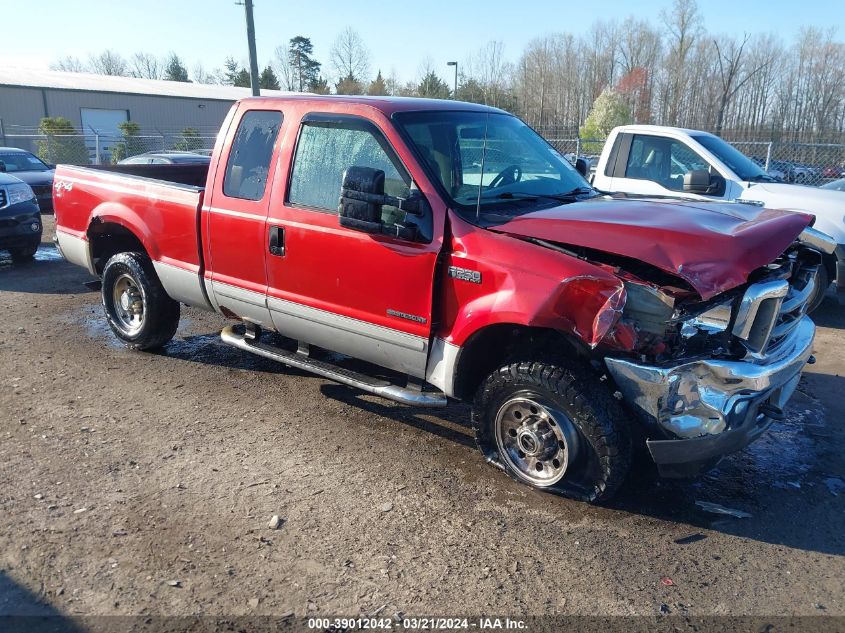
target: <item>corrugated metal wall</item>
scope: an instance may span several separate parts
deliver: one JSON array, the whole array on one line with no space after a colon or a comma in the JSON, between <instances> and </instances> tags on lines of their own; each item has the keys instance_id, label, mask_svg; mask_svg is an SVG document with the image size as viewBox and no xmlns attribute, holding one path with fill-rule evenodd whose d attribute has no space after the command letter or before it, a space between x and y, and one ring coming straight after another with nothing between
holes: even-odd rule
<instances>
[{"instance_id":1,"label":"corrugated metal wall","mask_svg":"<svg viewBox=\"0 0 845 633\"><path fill-rule=\"evenodd\" d=\"M128 110L130 119L141 126L143 133L172 132L191 127L206 131L219 128L233 102L228 101L104 92L94 92L0 86L0 119L7 134L22 127L32 129L37 127L42 116L63 116L71 120L81 133L81 108L92 108Z\"/></svg>"}]
</instances>

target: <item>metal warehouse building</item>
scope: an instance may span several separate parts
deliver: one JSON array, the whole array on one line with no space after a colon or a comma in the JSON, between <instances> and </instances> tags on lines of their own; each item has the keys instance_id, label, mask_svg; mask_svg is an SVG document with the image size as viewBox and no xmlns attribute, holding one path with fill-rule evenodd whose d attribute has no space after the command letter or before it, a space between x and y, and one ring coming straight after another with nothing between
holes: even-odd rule
<instances>
[{"instance_id":1,"label":"metal warehouse building","mask_svg":"<svg viewBox=\"0 0 845 633\"><path fill-rule=\"evenodd\" d=\"M176 135L185 128L193 128L206 137L213 137L233 102L251 94L250 89L233 87L80 73L12 68L0 68L0 145L20 146L30 150L35 142L41 118L61 116L70 120L78 132L85 135L86 145L90 147L94 136L107 140L119 137L118 124L125 121L133 121L139 124L143 134L152 139L161 138L161 148L150 142L151 149L165 149L168 143L167 135ZM262 95L285 95L282 91L262 90Z\"/></svg>"}]
</instances>

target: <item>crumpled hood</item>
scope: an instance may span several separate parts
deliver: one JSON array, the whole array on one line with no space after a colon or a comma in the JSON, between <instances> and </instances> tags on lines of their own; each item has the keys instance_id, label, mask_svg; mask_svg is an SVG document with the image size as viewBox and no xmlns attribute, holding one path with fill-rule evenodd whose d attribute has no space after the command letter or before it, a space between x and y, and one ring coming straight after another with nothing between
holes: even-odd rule
<instances>
[{"instance_id":1,"label":"crumpled hood","mask_svg":"<svg viewBox=\"0 0 845 633\"><path fill-rule=\"evenodd\" d=\"M601 197L522 215L492 230L502 233L594 249L643 261L687 281L705 300L744 283L752 271L771 262L784 252L795 239L812 221L813 215L768 209L755 205L657 199L614 199Z\"/></svg>"}]
</instances>

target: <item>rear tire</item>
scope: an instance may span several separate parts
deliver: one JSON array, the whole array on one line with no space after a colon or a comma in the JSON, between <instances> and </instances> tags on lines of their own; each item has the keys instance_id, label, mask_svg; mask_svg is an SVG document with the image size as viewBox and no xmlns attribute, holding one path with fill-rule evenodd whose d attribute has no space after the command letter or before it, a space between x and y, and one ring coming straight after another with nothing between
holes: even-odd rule
<instances>
[{"instance_id":1,"label":"rear tire","mask_svg":"<svg viewBox=\"0 0 845 633\"><path fill-rule=\"evenodd\" d=\"M102 279L102 300L107 320L114 334L130 349L145 350L161 347L172 339L178 326L180 315L180 304L169 297L162 286L148 257L141 253L118 253L109 259L104 268Z\"/></svg>"},{"instance_id":2,"label":"rear tire","mask_svg":"<svg viewBox=\"0 0 845 633\"><path fill-rule=\"evenodd\" d=\"M28 246L9 249L12 260L15 263L24 263L32 261L39 245L39 241L33 244Z\"/></svg>"},{"instance_id":3,"label":"rear tire","mask_svg":"<svg viewBox=\"0 0 845 633\"><path fill-rule=\"evenodd\" d=\"M600 382L588 366L565 359L558 359L552 364L537 362L519 362L504 366L491 374L478 389L473 406L472 419L478 445L488 462L506 472L516 480L542 490L593 503L601 503L611 498L627 476L632 458L631 430L623 410L605 385Z\"/></svg>"}]
</instances>

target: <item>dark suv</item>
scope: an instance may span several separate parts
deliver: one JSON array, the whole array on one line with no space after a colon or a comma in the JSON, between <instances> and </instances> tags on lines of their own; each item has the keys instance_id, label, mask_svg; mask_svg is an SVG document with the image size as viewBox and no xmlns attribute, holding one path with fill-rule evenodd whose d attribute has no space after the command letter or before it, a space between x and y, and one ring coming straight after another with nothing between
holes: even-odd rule
<instances>
[{"instance_id":1,"label":"dark suv","mask_svg":"<svg viewBox=\"0 0 845 633\"><path fill-rule=\"evenodd\" d=\"M9 174L0 173L0 249L8 250L14 262L23 262L31 260L34 256L41 241L42 233L42 224L39 206L32 188L21 180Z\"/></svg>"},{"instance_id":2,"label":"dark suv","mask_svg":"<svg viewBox=\"0 0 845 633\"><path fill-rule=\"evenodd\" d=\"M36 156L26 150L10 147L0 147L0 171L4 171L18 178L28 184L34 192L42 211L52 211L52 189L54 173L54 166L46 164Z\"/></svg>"}]
</instances>

